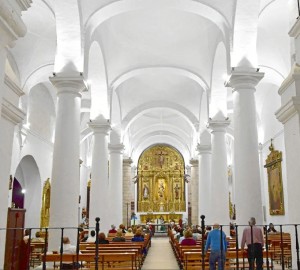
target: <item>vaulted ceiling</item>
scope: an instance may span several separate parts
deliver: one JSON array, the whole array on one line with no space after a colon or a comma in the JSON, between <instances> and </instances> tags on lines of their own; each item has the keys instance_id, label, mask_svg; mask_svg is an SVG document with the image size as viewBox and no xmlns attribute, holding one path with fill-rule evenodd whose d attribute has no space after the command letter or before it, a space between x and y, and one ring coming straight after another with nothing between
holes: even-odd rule
<instances>
[{"instance_id":1,"label":"vaulted ceiling","mask_svg":"<svg viewBox=\"0 0 300 270\"><path fill-rule=\"evenodd\" d=\"M125 146L125 154L136 160L144 149L156 143L167 143L177 148L187 160L196 156L195 146L199 141L201 130L205 127L208 117L212 117L221 110L225 117L232 115L231 90L224 88L224 81L232 66L231 54L234 48L235 32L239 29L246 29L249 22L255 20L258 26L255 35L258 39L257 46L258 65L268 73L261 85L270 85L275 79L275 88L287 73L289 66L289 40L287 34L289 25L286 1L205 0L192 1L188 0L126 0L122 1L110 0L83 0L79 1L71 0L58 1L52 0L33 0L32 7L22 15L28 31L26 36L18 41L16 45L10 52L11 65L17 75L19 83L27 94L36 85L43 83L53 97L53 90L47 79L58 66L59 54L69 50L71 56L81 43L82 51L74 53L74 57L83 56L82 71L90 85L89 93L83 93L82 112L82 131L87 129L86 121L96 118L100 114L110 121L113 129L120 137ZM244 19L236 16L237 9L240 15L249 8L248 3L258 7L256 20L249 16ZM265 94L258 88L258 109L263 110ZM53 100L44 98L40 100L53 115ZM78 10L79 20L68 13L69 6ZM25 101L31 96L27 95L24 99L24 106L31 103ZM80 69L80 59L73 65ZM279 44L274 44L273 40L279 40ZM255 13L252 9L249 14Z\"/></svg>"}]
</instances>

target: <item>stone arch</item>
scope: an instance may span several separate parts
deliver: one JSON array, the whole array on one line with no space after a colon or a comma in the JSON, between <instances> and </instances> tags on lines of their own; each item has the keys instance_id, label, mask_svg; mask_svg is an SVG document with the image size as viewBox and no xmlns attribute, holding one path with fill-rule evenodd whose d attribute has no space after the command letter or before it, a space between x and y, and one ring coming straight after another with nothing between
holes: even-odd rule
<instances>
[{"instance_id":1,"label":"stone arch","mask_svg":"<svg viewBox=\"0 0 300 270\"><path fill-rule=\"evenodd\" d=\"M224 85L225 78L223 76L228 74L227 52L224 43L220 42L217 47L215 53L214 59L214 63L212 67L211 86L210 98L209 115L212 119L219 111L222 111L223 115L227 117L227 93L226 88Z\"/></svg>"},{"instance_id":2,"label":"stone arch","mask_svg":"<svg viewBox=\"0 0 300 270\"><path fill-rule=\"evenodd\" d=\"M40 219L41 197L41 179L39 169L35 160L31 155L27 155L22 158L16 169L14 177L19 181L22 186L22 188L26 190L25 197L24 207L26 210L25 227L33 227L37 228L40 224Z\"/></svg>"},{"instance_id":3,"label":"stone arch","mask_svg":"<svg viewBox=\"0 0 300 270\"><path fill-rule=\"evenodd\" d=\"M105 64L105 60L103 56L102 51L97 41L93 41L91 45L89 50L87 66L87 70L89 86L91 93L91 108L90 117L92 120L98 118L101 114L105 119L109 119L109 99L107 81L107 77Z\"/></svg>"}]
</instances>

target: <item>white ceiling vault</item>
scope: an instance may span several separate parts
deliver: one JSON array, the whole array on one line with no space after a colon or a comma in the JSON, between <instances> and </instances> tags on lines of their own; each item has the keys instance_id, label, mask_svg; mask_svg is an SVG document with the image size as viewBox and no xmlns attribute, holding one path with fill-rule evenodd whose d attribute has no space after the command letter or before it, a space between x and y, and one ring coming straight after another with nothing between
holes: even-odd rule
<instances>
[{"instance_id":1,"label":"white ceiling vault","mask_svg":"<svg viewBox=\"0 0 300 270\"><path fill-rule=\"evenodd\" d=\"M27 35L18 41L15 47L10 50L10 64L14 69L18 81L27 95L23 100L24 104L35 104L35 102L27 102L31 89L38 85L44 84L53 97L53 88L49 83L48 78L52 72L82 72L89 83L89 91L83 94L82 107L82 141L91 140L90 131L87 127L87 122L101 117L109 120L114 131L125 146L125 155L132 158L136 164L139 155L148 147L157 143L169 144L177 148L183 155L186 162L197 156L196 147L200 139L200 134L205 127L209 117L213 118L220 110L225 117L231 118L232 110L231 90L225 88L224 82L232 67L239 65L259 67L267 74L257 90L257 107L260 112L264 111L266 96L262 88L268 89L268 94L278 100L276 89L288 72L290 63L286 60L290 48L288 35L289 25L288 5L285 0L143 0L33 0L32 6L22 15L27 27ZM48 109L53 119L53 99L42 98L43 107ZM37 99L40 95L31 95ZM232 122L230 130L235 128ZM274 40L280 40L275 45Z\"/></svg>"}]
</instances>

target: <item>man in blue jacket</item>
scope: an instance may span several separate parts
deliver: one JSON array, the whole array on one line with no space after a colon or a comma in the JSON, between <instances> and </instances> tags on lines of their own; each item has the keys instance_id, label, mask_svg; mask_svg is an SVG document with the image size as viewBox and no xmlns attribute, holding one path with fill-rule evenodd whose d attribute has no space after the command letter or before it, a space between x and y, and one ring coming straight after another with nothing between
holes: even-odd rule
<instances>
[{"instance_id":1,"label":"man in blue jacket","mask_svg":"<svg viewBox=\"0 0 300 270\"><path fill-rule=\"evenodd\" d=\"M226 236L224 232L219 229L220 225L216 223L216 224L213 225L213 229L208 235L205 248L205 253L207 253L207 251L210 247L210 256L209 260L210 270L215 270L216 268L216 262L218 262L218 270L223 270L226 257L227 245Z\"/></svg>"}]
</instances>

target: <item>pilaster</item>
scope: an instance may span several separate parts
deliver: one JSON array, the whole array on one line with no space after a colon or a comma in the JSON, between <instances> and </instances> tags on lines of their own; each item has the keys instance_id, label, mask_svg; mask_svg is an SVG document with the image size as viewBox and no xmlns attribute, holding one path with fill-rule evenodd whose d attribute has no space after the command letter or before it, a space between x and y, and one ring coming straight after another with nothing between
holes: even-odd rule
<instances>
[{"instance_id":1,"label":"pilaster","mask_svg":"<svg viewBox=\"0 0 300 270\"><path fill-rule=\"evenodd\" d=\"M300 18L298 17L295 23L290 30L289 33L288 33L290 37L294 38L295 47L296 59L296 63L300 64Z\"/></svg>"},{"instance_id":2,"label":"pilaster","mask_svg":"<svg viewBox=\"0 0 300 270\"><path fill-rule=\"evenodd\" d=\"M281 97L281 106L278 111L274 112L277 118L284 126L284 134L286 158L287 180L287 192L288 196L287 201L289 220L290 223L296 223L300 216L297 210L293 206L300 191L299 177L300 171L299 155L300 147L300 65L296 63L292 68L290 73L280 87L278 92ZM298 29L292 29L293 36L299 37L299 21L295 27Z\"/></svg>"},{"instance_id":3,"label":"pilaster","mask_svg":"<svg viewBox=\"0 0 300 270\"><path fill-rule=\"evenodd\" d=\"M191 170L191 206L192 212L191 221L193 225L197 225L198 223L198 200L199 178L199 171L198 167L199 163L197 159L192 159L190 160Z\"/></svg>"},{"instance_id":4,"label":"pilaster","mask_svg":"<svg viewBox=\"0 0 300 270\"><path fill-rule=\"evenodd\" d=\"M0 4L0 179L2 180L3 188L0 189L0 216L3 217L0 221L0 228L5 228L7 220L6 221L7 214L9 193L8 189L7 182L11 173L11 165L14 136L15 126L23 121L25 117L25 113L18 108L19 99L23 92L9 77L5 75L6 50L7 40L5 40L5 31L3 23L7 23L1 15L4 11L1 8L4 4L2 1ZM5 231L0 231L0 239L4 239L4 241L0 241L0 268L2 268L4 263L5 236Z\"/></svg>"},{"instance_id":5,"label":"pilaster","mask_svg":"<svg viewBox=\"0 0 300 270\"><path fill-rule=\"evenodd\" d=\"M127 228L130 224L131 206L131 202L135 201L134 200L134 184L132 178L131 169L132 159L130 158L125 158L127 159L123 159L123 223Z\"/></svg>"}]
</instances>

